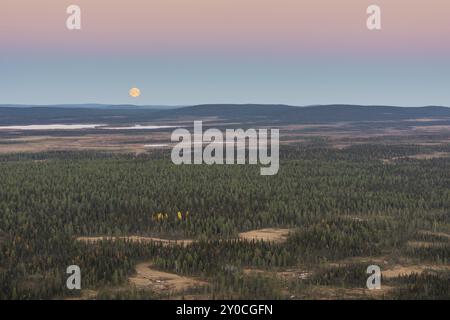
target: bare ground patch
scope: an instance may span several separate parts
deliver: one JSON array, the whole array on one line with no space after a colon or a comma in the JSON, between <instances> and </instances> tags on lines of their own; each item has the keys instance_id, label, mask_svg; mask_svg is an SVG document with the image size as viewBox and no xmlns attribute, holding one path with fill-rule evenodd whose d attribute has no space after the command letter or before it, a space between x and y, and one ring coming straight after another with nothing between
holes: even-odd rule
<instances>
[{"instance_id":1,"label":"bare ground patch","mask_svg":"<svg viewBox=\"0 0 450 320\"><path fill-rule=\"evenodd\" d=\"M180 276L176 274L159 271L153 268L151 262L146 262L140 263L136 266L136 275L129 278L129 283L139 289L151 289L157 293L178 292L184 291L191 288L207 285L207 282L190 277Z\"/></svg>"},{"instance_id":2,"label":"bare ground patch","mask_svg":"<svg viewBox=\"0 0 450 320\"><path fill-rule=\"evenodd\" d=\"M343 219L356 222L364 222L369 221L370 218L366 217L353 216L349 215L346 215L342 216Z\"/></svg>"},{"instance_id":3,"label":"bare ground patch","mask_svg":"<svg viewBox=\"0 0 450 320\"><path fill-rule=\"evenodd\" d=\"M438 236L436 237L446 238L450 240L450 234L442 232L436 232L430 231L422 230L418 233L425 235Z\"/></svg>"},{"instance_id":4,"label":"bare ground patch","mask_svg":"<svg viewBox=\"0 0 450 320\"><path fill-rule=\"evenodd\" d=\"M304 280L309 279L312 275L313 274L311 271L307 271L302 269L288 269L288 270L277 272L277 275L285 279L297 279Z\"/></svg>"},{"instance_id":5,"label":"bare ground patch","mask_svg":"<svg viewBox=\"0 0 450 320\"><path fill-rule=\"evenodd\" d=\"M267 229L262 229L245 232L239 234L239 239L249 241L259 241L279 243L285 242L289 235L294 229L265 228Z\"/></svg>"},{"instance_id":6,"label":"bare ground patch","mask_svg":"<svg viewBox=\"0 0 450 320\"><path fill-rule=\"evenodd\" d=\"M440 158L450 157L450 153L446 152L433 152L435 153L423 154L418 154L410 156L407 156L407 158L422 160L427 160L431 159Z\"/></svg>"},{"instance_id":7,"label":"bare ground patch","mask_svg":"<svg viewBox=\"0 0 450 320\"><path fill-rule=\"evenodd\" d=\"M96 237L79 237L75 239L78 241L88 243L94 243L102 241L127 241L139 243L160 243L164 245L179 245L186 246L191 244L195 241L190 239L185 239L177 240L157 238L153 237L133 236L121 236L117 237L109 236L100 236Z\"/></svg>"},{"instance_id":8,"label":"bare ground patch","mask_svg":"<svg viewBox=\"0 0 450 320\"><path fill-rule=\"evenodd\" d=\"M450 271L450 266L446 265L411 265L405 266L401 265L397 265L385 271L382 270L382 276L386 278L393 278L401 276L407 276L413 274L420 274L426 271Z\"/></svg>"},{"instance_id":9,"label":"bare ground patch","mask_svg":"<svg viewBox=\"0 0 450 320\"><path fill-rule=\"evenodd\" d=\"M408 241L406 245L412 248L430 248L444 246L449 245L449 243L443 242L438 242L420 241Z\"/></svg>"},{"instance_id":10,"label":"bare ground patch","mask_svg":"<svg viewBox=\"0 0 450 320\"><path fill-rule=\"evenodd\" d=\"M26 137L20 137L12 139L6 139L9 143L4 145L0 145L0 154L8 153L35 152L58 151L70 151L91 150L124 153L146 153L149 148L145 145L154 144L163 144L170 140L170 135L165 132L156 131L145 134L119 134L113 133L91 134L82 134L74 136L51 136L47 135ZM163 149L162 145L160 148Z\"/></svg>"},{"instance_id":11,"label":"bare ground patch","mask_svg":"<svg viewBox=\"0 0 450 320\"><path fill-rule=\"evenodd\" d=\"M450 265L430 264L418 264L408 258L400 257L381 256L379 257L356 257L350 258L336 262L329 263L328 265L336 267L350 264L359 263L367 264L367 266L374 264L380 266L383 277L388 278L393 278L401 276L410 275L415 273L420 274L426 271L450 271Z\"/></svg>"}]
</instances>

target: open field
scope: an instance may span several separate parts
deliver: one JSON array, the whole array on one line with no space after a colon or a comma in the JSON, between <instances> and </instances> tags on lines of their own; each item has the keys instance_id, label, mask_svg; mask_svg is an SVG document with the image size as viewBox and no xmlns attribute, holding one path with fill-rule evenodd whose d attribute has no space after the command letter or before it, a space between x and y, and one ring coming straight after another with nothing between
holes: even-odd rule
<instances>
[{"instance_id":1,"label":"open field","mask_svg":"<svg viewBox=\"0 0 450 320\"><path fill-rule=\"evenodd\" d=\"M168 293L173 294L181 292L194 287L198 287L206 285L206 282L189 277L181 276L176 274L159 271L153 268L151 263L139 263L136 267L136 274L129 278L130 285L134 286L139 289L149 289L160 294L163 293Z\"/></svg>"},{"instance_id":2,"label":"open field","mask_svg":"<svg viewBox=\"0 0 450 320\"><path fill-rule=\"evenodd\" d=\"M415 274L421 274L425 272L437 272L441 271L448 272L450 271L450 265L429 265L423 264L425 265L417 265L403 266L399 265L395 266L391 269L386 270L382 272L383 277L388 278L393 278L403 276L407 276Z\"/></svg>"},{"instance_id":3,"label":"open field","mask_svg":"<svg viewBox=\"0 0 450 320\"><path fill-rule=\"evenodd\" d=\"M104 241L122 241L138 243L154 243L161 244L166 246L171 245L179 245L184 246L192 244L193 240L188 239L174 240L164 239L151 237L135 236L119 236L121 237L103 236L105 237L99 236L101 237L77 237L77 241L88 243L94 243Z\"/></svg>"},{"instance_id":4,"label":"open field","mask_svg":"<svg viewBox=\"0 0 450 320\"><path fill-rule=\"evenodd\" d=\"M243 240L252 241L259 241L279 243L286 241L286 240L289 235L289 233L294 230L286 229L269 228L265 229L262 229L245 232L239 234L239 238Z\"/></svg>"},{"instance_id":5,"label":"open field","mask_svg":"<svg viewBox=\"0 0 450 320\"><path fill-rule=\"evenodd\" d=\"M77 237L76 240L84 243L93 244L104 241L111 242L118 241L122 241L136 243L149 243L162 244L163 246L176 245L185 246L193 244L196 240L188 239L165 239L153 237L135 236L93 236L89 237L83 236L81 237ZM242 241L258 241L278 243L285 242L291 232L295 231L292 229L268 228L266 229L260 229L239 233L238 239Z\"/></svg>"}]
</instances>

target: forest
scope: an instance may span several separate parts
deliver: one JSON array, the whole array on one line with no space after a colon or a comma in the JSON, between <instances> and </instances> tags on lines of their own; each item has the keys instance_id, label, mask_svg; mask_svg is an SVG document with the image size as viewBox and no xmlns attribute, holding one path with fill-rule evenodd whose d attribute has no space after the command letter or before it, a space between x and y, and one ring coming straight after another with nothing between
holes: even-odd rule
<instances>
[{"instance_id":1,"label":"forest","mask_svg":"<svg viewBox=\"0 0 450 320\"><path fill-rule=\"evenodd\" d=\"M156 151L141 155L83 151L65 151L0 155L0 299L53 299L82 298L86 291L95 292L94 299L174 299L193 298L228 299L450 299L450 158L414 159L411 155L450 150L450 145L426 146L411 144L359 144L343 149L330 148L324 141L315 140L308 144L283 146L280 151L280 170L276 176L260 176L258 166L175 166L165 151ZM136 274L136 266L147 261L158 271L197 280L197 284L179 291L159 289L153 286L131 286L129 278ZM265 228L290 230L285 241L241 240L240 233ZM367 267L374 264L387 271L382 276L383 290L373 293L366 289ZM66 267L77 264L82 270L82 291L66 289ZM130 241L129 236L149 237L172 240L169 244L158 241ZM107 237L118 237L115 241L105 238L99 241L80 241L80 237ZM174 240L191 240L189 244L181 245Z\"/></svg>"}]
</instances>

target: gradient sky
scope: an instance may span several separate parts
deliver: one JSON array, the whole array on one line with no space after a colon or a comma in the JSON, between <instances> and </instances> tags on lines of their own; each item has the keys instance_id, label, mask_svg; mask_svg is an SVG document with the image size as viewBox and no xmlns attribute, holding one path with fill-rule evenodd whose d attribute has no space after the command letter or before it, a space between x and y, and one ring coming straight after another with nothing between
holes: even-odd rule
<instances>
[{"instance_id":1,"label":"gradient sky","mask_svg":"<svg viewBox=\"0 0 450 320\"><path fill-rule=\"evenodd\" d=\"M173 0L0 0L0 104L15 103L34 104L81 103L93 102L118 104L122 103L184 105L202 103L280 103L303 105L336 103L401 105L406 106L433 105L450 105L450 0ZM382 31L369 31L366 27L366 8L373 3L382 8ZM82 12L82 31L66 30L66 8L72 4L80 5ZM142 96L136 99L128 97L128 90L135 86L141 88Z\"/></svg>"}]
</instances>

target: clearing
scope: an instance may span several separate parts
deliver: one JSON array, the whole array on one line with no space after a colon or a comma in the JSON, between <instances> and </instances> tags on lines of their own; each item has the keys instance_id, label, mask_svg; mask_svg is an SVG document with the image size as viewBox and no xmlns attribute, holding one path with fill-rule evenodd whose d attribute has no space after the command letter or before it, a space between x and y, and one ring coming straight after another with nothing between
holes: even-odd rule
<instances>
[{"instance_id":1,"label":"clearing","mask_svg":"<svg viewBox=\"0 0 450 320\"><path fill-rule=\"evenodd\" d=\"M436 242L418 241L408 241L406 245L412 248L428 248L448 246L450 244L446 242Z\"/></svg>"},{"instance_id":2,"label":"clearing","mask_svg":"<svg viewBox=\"0 0 450 320\"><path fill-rule=\"evenodd\" d=\"M140 289L151 289L157 293L178 292L184 291L190 288L203 286L208 284L206 282L190 277L180 276L176 274L159 271L153 268L151 262L146 262L140 263L136 266L136 275L129 278L129 282L137 288Z\"/></svg>"},{"instance_id":3,"label":"clearing","mask_svg":"<svg viewBox=\"0 0 450 320\"><path fill-rule=\"evenodd\" d=\"M401 276L407 276L413 274L420 274L426 271L436 271L434 272L443 271L450 271L450 266L444 265L411 265L407 266L397 265L392 268L384 271L382 269L382 276L386 278L393 278Z\"/></svg>"},{"instance_id":4,"label":"clearing","mask_svg":"<svg viewBox=\"0 0 450 320\"><path fill-rule=\"evenodd\" d=\"M239 238L242 240L251 241L256 240L254 241L259 241L279 243L285 242L289 235L294 229L285 229L269 228L265 228L267 229L262 229L245 232L239 234Z\"/></svg>"},{"instance_id":5,"label":"clearing","mask_svg":"<svg viewBox=\"0 0 450 320\"><path fill-rule=\"evenodd\" d=\"M424 230L420 231L419 232L419 233L425 235L429 235L444 238L446 238L450 240L450 234L449 234L442 232L436 232Z\"/></svg>"},{"instance_id":6,"label":"clearing","mask_svg":"<svg viewBox=\"0 0 450 320\"><path fill-rule=\"evenodd\" d=\"M153 237L133 236L120 236L116 237L110 236L98 236L96 237L79 237L75 240L87 243L93 243L103 241L123 241L123 240L132 242L141 243L150 243L154 242L156 243L160 243L167 246L170 245L179 245L186 246L192 244L195 240L188 239L184 239L176 240L157 238Z\"/></svg>"}]
</instances>

